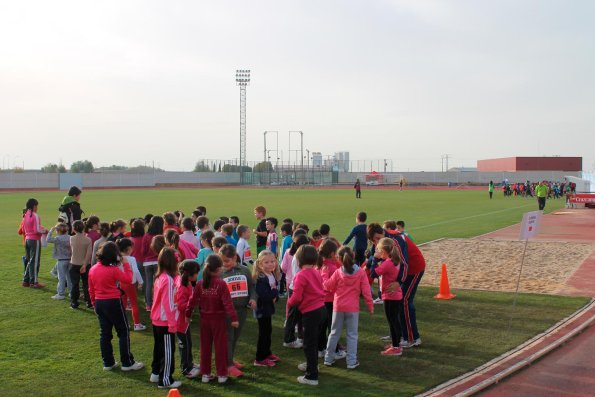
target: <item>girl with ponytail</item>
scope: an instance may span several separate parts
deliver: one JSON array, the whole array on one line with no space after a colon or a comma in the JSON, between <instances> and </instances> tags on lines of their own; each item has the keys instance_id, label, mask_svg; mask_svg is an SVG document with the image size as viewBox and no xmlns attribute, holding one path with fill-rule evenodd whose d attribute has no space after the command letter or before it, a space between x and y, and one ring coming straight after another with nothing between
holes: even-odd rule
<instances>
[{"instance_id":1,"label":"girl with ponytail","mask_svg":"<svg viewBox=\"0 0 595 397\"><path fill-rule=\"evenodd\" d=\"M373 314L374 306L368 282L366 273L355 264L355 256L351 248L345 246L339 249L337 256L343 266L332 274L330 279L324 282L324 289L334 296L331 330L326 348L324 364L328 366L332 366L336 358L334 353L344 325L346 329L347 343L347 369L354 369L358 367L357 352L360 295L363 296L370 314Z\"/></svg>"},{"instance_id":2,"label":"girl with ponytail","mask_svg":"<svg viewBox=\"0 0 595 397\"><path fill-rule=\"evenodd\" d=\"M40 216L37 213L39 203L36 199L32 198L26 202L26 210L22 222L22 226L25 236L26 257L24 262L25 266L22 285L24 287L41 288L46 286L38 282L38 276L40 264L41 244L41 236L48 233L47 229L41 226Z\"/></svg>"},{"instance_id":3,"label":"girl with ponytail","mask_svg":"<svg viewBox=\"0 0 595 397\"><path fill-rule=\"evenodd\" d=\"M190 329L190 321L186 318L185 313L195 284L197 280L199 269L199 264L194 260L189 259L179 263L179 270L180 276L175 279L176 289L176 299L178 314L177 339L180 348L181 364L181 373L188 378L194 378L198 376L200 372L198 366L194 364L192 357L192 339Z\"/></svg>"},{"instance_id":4,"label":"girl with ponytail","mask_svg":"<svg viewBox=\"0 0 595 397\"><path fill-rule=\"evenodd\" d=\"M382 238L376 246L375 256L383 262L371 272L380 277L380 285L383 292L382 296L386 316L389 324L391 339L391 344L386 346L385 350L380 353L383 355L401 356L402 352L400 345L401 334L400 317L400 302L403 298L402 291L400 285L395 289L389 288L389 285L396 280L403 261L400 251L395 242L392 238Z\"/></svg>"}]
</instances>

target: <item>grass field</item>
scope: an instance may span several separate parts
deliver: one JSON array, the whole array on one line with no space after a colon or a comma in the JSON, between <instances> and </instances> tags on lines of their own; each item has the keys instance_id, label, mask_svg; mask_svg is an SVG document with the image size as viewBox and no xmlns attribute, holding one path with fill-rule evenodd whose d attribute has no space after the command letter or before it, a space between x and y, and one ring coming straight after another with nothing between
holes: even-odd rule
<instances>
[{"instance_id":1,"label":"grass field","mask_svg":"<svg viewBox=\"0 0 595 397\"><path fill-rule=\"evenodd\" d=\"M346 371L344 361L332 368L322 368L319 387L315 389L297 385L295 378L300 372L294 367L303 360L303 352L281 348L282 315L274 316L273 351L284 360L277 368L269 369L247 367L245 378L231 381L225 386L207 385L185 380L181 390L183 396L204 395L335 395L339 392L346 396L412 395L471 369L506 351L545 329L586 303L587 299L525 294L520 296L510 333L507 329L512 294L466 291L457 291L457 299L447 302L433 300L434 288L421 288L415 301L424 345L397 358L382 357L378 354L383 345L377 337L387 334L387 326L379 305L375 315L361 314L359 352L361 367L354 371ZM42 290L31 290L20 287L22 244L16 232L26 198L35 197L40 201L40 214L45 227L52 225L62 193L52 192L0 193L0 261L3 270L0 274L0 395L77 396L166 396L165 392L148 383L149 369L132 374L102 372L98 341L98 323L90 310L70 310L66 301L56 302L49 299L55 292L55 281L47 273L53 265L50 248L44 250L40 276L48 286ZM211 190L139 190L89 191L84 193L81 205L88 215L97 214L103 220L141 216L148 212L159 214L167 210L180 209L188 213L199 204L205 205L211 218L222 215L238 215L243 223L254 226L252 207L265 204L271 215L281 219L287 217L306 223L313 229L321 223L330 223L333 235L343 239L354 223L355 212L367 211L370 222L404 218L417 243L444 237L470 237L519 222L522 213L537 208L536 200L506 199L497 195L491 202L484 191L365 191L363 200L354 200L352 192L340 190L296 190L215 189ZM238 358L245 363L251 363L255 350L256 332L255 319L249 318L238 349ZM148 331L131 334L132 350L138 360L150 365L152 348L152 334ZM561 207L563 202L548 202L548 211ZM195 345L198 345L197 326L194 322Z\"/></svg>"}]
</instances>

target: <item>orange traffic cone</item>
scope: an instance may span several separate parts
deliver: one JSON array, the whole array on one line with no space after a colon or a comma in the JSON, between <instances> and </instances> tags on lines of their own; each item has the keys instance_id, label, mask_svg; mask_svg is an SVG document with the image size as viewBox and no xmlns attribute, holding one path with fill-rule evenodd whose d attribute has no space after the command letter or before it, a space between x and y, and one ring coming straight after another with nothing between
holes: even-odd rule
<instances>
[{"instance_id":1,"label":"orange traffic cone","mask_svg":"<svg viewBox=\"0 0 595 397\"><path fill-rule=\"evenodd\" d=\"M456 295L450 293L450 290L448 276L446 266L446 264L442 263L442 268L439 294L438 294L433 297L436 299L449 300L455 298Z\"/></svg>"},{"instance_id":2,"label":"orange traffic cone","mask_svg":"<svg viewBox=\"0 0 595 397\"><path fill-rule=\"evenodd\" d=\"M178 389L176 388L172 389L171 389L168 394L167 397L181 397L181 395Z\"/></svg>"}]
</instances>

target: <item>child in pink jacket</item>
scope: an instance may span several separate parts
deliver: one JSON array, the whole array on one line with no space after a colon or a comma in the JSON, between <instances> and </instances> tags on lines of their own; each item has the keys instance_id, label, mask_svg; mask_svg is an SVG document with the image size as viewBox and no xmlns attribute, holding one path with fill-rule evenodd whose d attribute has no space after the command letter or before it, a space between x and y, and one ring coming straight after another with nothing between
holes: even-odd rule
<instances>
[{"instance_id":1,"label":"child in pink jacket","mask_svg":"<svg viewBox=\"0 0 595 397\"><path fill-rule=\"evenodd\" d=\"M331 277L323 283L325 290L334 295L331 331L327 343L324 364L330 366L334 364L336 347L345 323L347 343L347 369L355 369L360 365L357 359L358 328L360 303L359 298L363 294L369 312L373 315L374 307L366 273L354 264L355 258L353 251L346 245L339 250L337 255L342 263L342 267L333 273Z\"/></svg>"},{"instance_id":2,"label":"child in pink jacket","mask_svg":"<svg viewBox=\"0 0 595 397\"><path fill-rule=\"evenodd\" d=\"M182 382L173 380L173 374L175 367L174 357L179 314L175 299L176 293L175 278L177 274L177 265L176 250L166 247L161 250L158 257L158 268L154 285L153 305L151 307L151 318L153 326L154 344L151 381L157 380L158 388L178 388ZM159 378L154 377L157 373Z\"/></svg>"}]
</instances>

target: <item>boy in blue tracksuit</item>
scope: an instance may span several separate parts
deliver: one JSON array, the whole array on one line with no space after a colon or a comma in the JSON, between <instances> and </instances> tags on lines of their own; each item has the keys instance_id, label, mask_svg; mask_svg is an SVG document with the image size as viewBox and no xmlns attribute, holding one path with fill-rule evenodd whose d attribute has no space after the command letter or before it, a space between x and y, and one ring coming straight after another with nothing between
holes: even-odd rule
<instances>
[{"instance_id":1,"label":"boy in blue tracksuit","mask_svg":"<svg viewBox=\"0 0 595 397\"><path fill-rule=\"evenodd\" d=\"M365 261L365 253L367 246L367 224L366 226L367 214L364 212L359 212L356 217L356 226L352 230L348 237L343 243L343 245L348 245L353 238L355 238L354 247L355 257L355 263L361 266Z\"/></svg>"}]
</instances>

